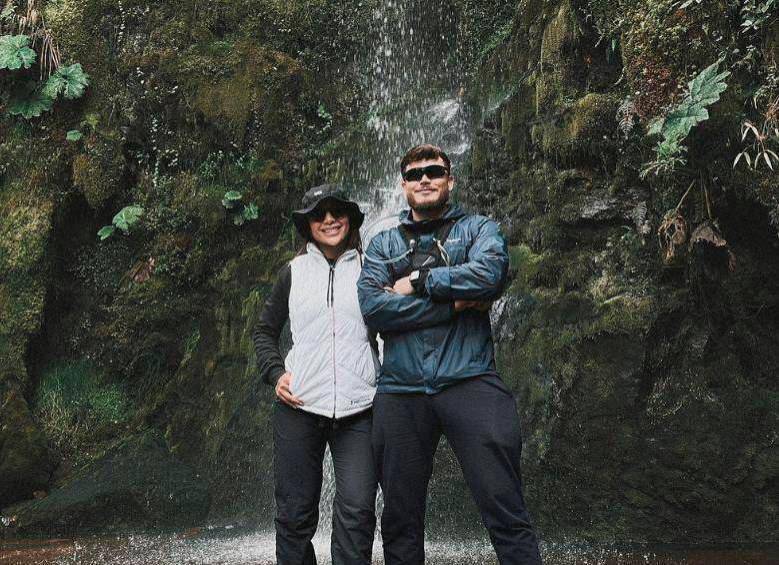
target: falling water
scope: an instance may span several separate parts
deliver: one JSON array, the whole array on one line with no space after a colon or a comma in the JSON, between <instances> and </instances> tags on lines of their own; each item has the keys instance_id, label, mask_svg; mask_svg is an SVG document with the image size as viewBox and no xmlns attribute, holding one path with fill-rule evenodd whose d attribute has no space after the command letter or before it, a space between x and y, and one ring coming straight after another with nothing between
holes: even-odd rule
<instances>
[{"instance_id":1,"label":"falling water","mask_svg":"<svg viewBox=\"0 0 779 565\"><path fill-rule=\"evenodd\" d=\"M367 72L367 96L368 120L360 144L347 159L349 164L344 182L355 189L368 215L363 234L364 241L396 222L397 214L404 204L400 190L399 160L411 146L425 142L440 145L451 156L456 169L470 145L466 114L460 95L463 86L458 82L456 11L448 2L438 3L421 0L385 0L373 13L375 35L367 56L362 65Z\"/></svg>"},{"instance_id":2,"label":"falling water","mask_svg":"<svg viewBox=\"0 0 779 565\"><path fill-rule=\"evenodd\" d=\"M451 158L455 174L470 146L467 114L461 97L462 87L457 80L456 12L452 5L419 0L386 0L373 13L374 27L377 31L365 65L368 70L368 118L363 143L349 156L350 166L344 183L353 187L367 216L362 235L366 246L371 238L379 232L397 224L399 211L406 205L400 187L399 161L408 148L421 143L431 143L441 146ZM325 558L330 536L335 479L329 449L326 455L320 509L320 526L315 539L318 552ZM381 512L381 496L376 505Z\"/></svg>"}]
</instances>

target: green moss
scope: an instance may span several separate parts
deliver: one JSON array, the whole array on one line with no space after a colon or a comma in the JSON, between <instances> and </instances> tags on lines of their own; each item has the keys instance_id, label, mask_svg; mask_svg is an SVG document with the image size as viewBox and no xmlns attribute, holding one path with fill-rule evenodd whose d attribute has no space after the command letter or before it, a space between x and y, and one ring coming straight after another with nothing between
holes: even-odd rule
<instances>
[{"instance_id":1,"label":"green moss","mask_svg":"<svg viewBox=\"0 0 779 565\"><path fill-rule=\"evenodd\" d=\"M534 253L527 245L521 245L509 246L510 268L515 269L516 273L510 290L515 293L526 293L530 288L531 281L534 280L538 271L538 266L542 259L542 256Z\"/></svg>"},{"instance_id":2,"label":"green moss","mask_svg":"<svg viewBox=\"0 0 779 565\"><path fill-rule=\"evenodd\" d=\"M536 125L533 130L534 141L539 144L545 155L562 164L567 165L590 162L601 164L606 154L614 151L615 145L612 139L616 130L616 114L618 102L613 96L595 93L590 93L581 98L567 108L562 121L547 120Z\"/></svg>"},{"instance_id":3,"label":"green moss","mask_svg":"<svg viewBox=\"0 0 779 565\"><path fill-rule=\"evenodd\" d=\"M560 5L559 9L554 17L547 25L544 31L542 40L538 73L536 77L536 113L545 113L551 111L563 101L577 95L572 79L578 62L573 59L582 35L576 15L569 1L565 0Z\"/></svg>"},{"instance_id":4,"label":"green moss","mask_svg":"<svg viewBox=\"0 0 779 565\"><path fill-rule=\"evenodd\" d=\"M625 13L624 31L622 35L622 61L638 115L645 119L653 118L678 97L682 86L695 74L719 58L719 45L710 39L720 34L726 40L732 33L728 15L730 8L724 0L716 0L707 7L692 5L684 10L678 9L678 3L673 0L651 0L647 2L629 6Z\"/></svg>"},{"instance_id":5,"label":"green moss","mask_svg":"<svg viewBox=\"0 0 779 565\"><path fill-rule=\"evenodd\" d=\"M35 267L44 258L51 225L51 217L53 206L51 202L30 197L20 190L19 192L12 191L0 197L0 207L3 211L3 215L0 219L0 268L4 271L27 271Z\"/></svg>"},{"instance_id":6,"label":"green moss","mask_svg":"<svg viewBox=\"0 0 779 565\"><path fill-rule=\"evenodd\" d=\"M534 117L536 103L535 98L536 94L535 90L527 86L523 85L514 96L508 99L501 110L501 132L506 141L506 152L521 162L527 159L528 147L530 139L528 133L528 124Z\"/></svg>"},{"instance_id":7,"label":"green moss","mask_svg":"<svg viewBox=\"0 0 779 565\"><path fill-rule=\"evenodd\" d=\"M228 50L226 42L212 42L205 45L196 44L190 53L174 62L177 66L169 70L184 79L193 106L205 119L219 127L237 143L242 144L248 123L252 119L259 119L268 125L275 119L277 114L286 115L287 109L282 100L294 90L292 83L299 81L303 68L298 61L281 52L259 47L256 43L244 40L235 42ZM271 129L279 133L284 130Z\"/></svg>"},{"instance_id":8,"label":"green moss","mask_svg":"<svg viewBox=\"0 0 779 565\"><path fill-rule=\"evenodd\" d=\"M48 368L44 372L36 394L34 413L46 433L64 456L75 460L78 465L90 460L90 455L99 451L101 444L117 435L128 421L131 414L131 404L125 391L118 385L103 382L96 369L90 362L82 360L74 362L62 362Z\"/></svg>"},{"instance_id":9,"label":"green moss","mask_svg":"<svg viewBox=\"0 0 779 565\"><path fill-rule=\"evenodd\" d=\"M655 300L650 296L633 296L629 294L623 294L609 299L601 305L600 318L590 331L594 333L601 332L612 334L622 334L639 337L646 335L656 319L657 306Z\"/></svg>"},{"instance_id":10,"label":"green moss","mask_svg":"<svg viewBox=\"0 0 779 565\"><path fill-rule=\"evenodd\" d=\"M53 207L51 202L37 199L20 191L15 190L4 194L0 200L0 210L4 210L0 222L0 271L4 274L0 289L0 375L14 375L24 382L26 373L23 361L29 335L37 331L41 321L46 293L43 278L43 272Z\"/></svg>"},{"instance_id":11,"label":"green moss","mask_svg":"<svg viewBox=\"0 0 779 565\"><path fill-rule=\"evenodd\" d=\"M99 209L122 188L121 183L124 167L124 161L121 149L118 145L96 136L92 136L86 143L87 152L76 156L73 160L72 168L73 172L73 183L81 189L88 203L95 209Z\"/></svg>"},{"instance_id":12,"label":"green moss","mask_svg":"<svg viewBox=\"0 0 779 565\"><path fill-rule=\"evenodd\" d=\"M550 214L535 216L528 224L525 230L525 240L529 242L531 248L537 251L549 250L558 248L563 240L564 236L562 229L557 220Z\"/></svg>"}]
</instances>

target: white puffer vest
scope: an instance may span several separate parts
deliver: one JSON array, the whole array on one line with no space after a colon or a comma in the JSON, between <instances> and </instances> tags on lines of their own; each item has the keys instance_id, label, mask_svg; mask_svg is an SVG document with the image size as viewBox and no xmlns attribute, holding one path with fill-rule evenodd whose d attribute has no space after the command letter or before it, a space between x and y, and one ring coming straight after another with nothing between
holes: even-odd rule
<instances>
[{"instance_id":1,"label":"white puffer vest","mask_svg":"<svg viewBox=\"0 0 779 565\"><path fill-rule=\"evenodd\" d=\"M299 409L323 416L341 418L363 411L371 406L376 388L376 376L379 370L379 362L370 342L369 333L360 311L357 295L357 281L362 267L357 250L349 250L342 254L332 267L316 245L309 242L306 253L291 260L291 284L289 296L289 316L293 345L285 360L285 369L292 373L291 392L305 403Z\"/></svg>"}]
</instances>

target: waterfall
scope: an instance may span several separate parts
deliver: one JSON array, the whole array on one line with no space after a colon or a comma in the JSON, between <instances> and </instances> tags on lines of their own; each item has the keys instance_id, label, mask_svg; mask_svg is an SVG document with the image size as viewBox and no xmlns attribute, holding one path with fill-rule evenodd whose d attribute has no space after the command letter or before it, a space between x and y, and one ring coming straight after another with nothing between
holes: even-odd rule
<instances>
[{"instance_id":1,"label":"waterfall","mask_svg":"<svg viewBox=\"0 0 779 565\"><path fill-rule=\"evenodd\" d=\"M450 155L456 173L470 144L466 113L461 100L462 86L458 81L457 14L453 5L447 2L437 3L421 0L385 0L372 12L376 33L361 65L366 76L368 118L361 144L348 159L350 164L343 183L354 188L367 215L362 237L366 246L372 236L396 223L397 214L405 205L400 189L399 160L410 147L425 142L439 145Z\"/></svg>"},{"instance_id":2,"label":"waterfall","mask_svg":"<svg viewBox=\"0 0 779 565\"><path fill-rule=\"evenodd\" d=\"M462 100L463 87L458 82L458 52L456 42L456 12L453 5L415 0L385 0L373 12L376 33L363 66L367 68L367 104L369 116L362 143L345 160L350 163L343 184L351 187L367 216L361 234L365 248L374 235L397 224L398 213L406 205L400 187L399 161L408 149L420 143L430 143L441 146L449 155L456 177L470 146L470 133L466 109ZM319 526L315 540L318 555L328 560L335 480L329 448L325 456ZM381 500L379 495L376 511L380 514Z\"/></svg>"}]
</instances>

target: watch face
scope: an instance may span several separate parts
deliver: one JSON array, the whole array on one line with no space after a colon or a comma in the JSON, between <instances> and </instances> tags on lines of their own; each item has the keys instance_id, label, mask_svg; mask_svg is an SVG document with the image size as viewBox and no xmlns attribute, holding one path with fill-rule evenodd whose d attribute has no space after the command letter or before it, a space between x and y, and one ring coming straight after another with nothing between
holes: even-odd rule
<instances>
[{"instance_id":1,"label":"watch face","mask_svg":"<svg viewBox=\"0 0 779 565\"><path fill-rule=\"evenodd\" d=\"M419 278L420 274L419 270L412 272L409 276L410 281L415 281Z\"/></svg>"}]
</instances>

